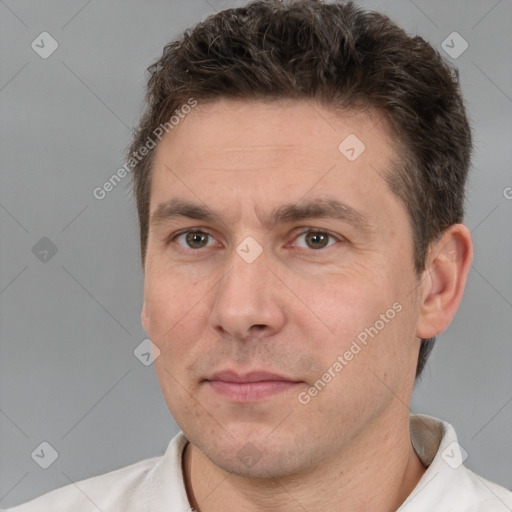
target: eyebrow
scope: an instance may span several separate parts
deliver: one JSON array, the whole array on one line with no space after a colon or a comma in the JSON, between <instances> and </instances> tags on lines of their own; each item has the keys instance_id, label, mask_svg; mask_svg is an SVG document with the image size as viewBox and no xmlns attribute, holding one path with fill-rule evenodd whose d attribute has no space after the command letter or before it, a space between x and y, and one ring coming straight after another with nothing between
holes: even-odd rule
<instances>
[{"instance_id":1,"label":"eyebrow","mask_svg":"<svg viewBox=\"0 0 512 512\"><path fill-rule=\"evenodd\" d=\"M264 216L257 213L259 219L266 228L270 229L279 224L288 223L309 219L322 218L330 218L343 221L362 229L369 229L369 221L363 214L352 207L334 198L319 198L300 203L285 204L273 210L268 214ZM176 218L185 218L215 222L222 221L221 217L214 211L207 206L180 199L171 199L158 205L151 216L150 224L155 227L163 223Z\"/></svg>"}]
</instances>

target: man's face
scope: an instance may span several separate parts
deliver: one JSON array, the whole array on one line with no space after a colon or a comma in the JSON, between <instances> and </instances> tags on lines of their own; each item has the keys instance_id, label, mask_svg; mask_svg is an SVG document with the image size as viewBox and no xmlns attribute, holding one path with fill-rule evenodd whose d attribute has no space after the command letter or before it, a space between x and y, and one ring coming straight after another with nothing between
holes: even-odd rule
<instances>
[{"instance_id":1,"label":"man's face","mask_svg":"<svg viewBox=\"0 0 512 512\"><path fill-rule=\"evenodd\" d=\"M145 303L142 318L147 334L162 353L154 362L164 397L173 416L188 439L222 469L242 475L275 476L304 471L358 447L357 440L382 435L382 426L403 423L412 391L419 342L416 333L419 290L413 264L412 237L407 211L383 180L394 155L391 135L382 117L367 113L336 114L316 103L289 101L271 104L224 100L196 107L157 147L153 169L150 208L151 218L145 266ZM195 218L171 214L179 200L211 210L217 217ZM345 205L336 216L321 215L313 210L336 201ZM278 382L260 372L274 373L288 380Z\"/></svg>"}]
</instances>

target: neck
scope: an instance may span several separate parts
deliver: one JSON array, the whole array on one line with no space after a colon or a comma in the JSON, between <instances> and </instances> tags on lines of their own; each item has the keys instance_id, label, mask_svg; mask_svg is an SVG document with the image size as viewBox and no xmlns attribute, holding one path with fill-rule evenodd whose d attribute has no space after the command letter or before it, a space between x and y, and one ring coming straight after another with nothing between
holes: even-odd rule
<instances>
[{"instance_id":1,"label":"neck","mask_svg":"<svg viewBox=\"0 0 512 512\"><path fill-rule=\"evenodd\" d=\"M190 504L196 512L218 512L228 510L239 510L245 512L257 512L271 510L282 512L294 512L299 509L306 510L339 510L345 512L372 510L376 512L393 512L402 504L417 484L426 469L416 454L411 443L407 416L403 429L397 428L396 418L393 423L379 422L360 435L343 453L337 453L320 465L299 474L288 475L284 478L247 478L227 473L215 465L191 443L187 444L183 458L184 479Z\"/></svg>"}]
</instances>

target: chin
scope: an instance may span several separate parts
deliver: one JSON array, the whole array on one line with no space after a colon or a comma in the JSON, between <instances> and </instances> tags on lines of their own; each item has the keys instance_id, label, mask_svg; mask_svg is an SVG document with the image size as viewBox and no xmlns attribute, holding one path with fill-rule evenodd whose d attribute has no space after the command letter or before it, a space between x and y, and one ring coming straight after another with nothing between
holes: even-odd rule
<instances>
[{"instance_id":1,"label":"chin","mask_svg":"<svg viewBox=\"0 0 512 512\"><path fill-rule=\"evenodd\" d=\"M254 459L245 452L243 456L238 453L233 453L233 456L227 459L225 454L219 457L209 457L211 462L229 474L243 478L259 479L266 480L284 477L296 472L298 468L294 467L297 462L294 457L292 461L288 456L273 453L264 452L260 454L254 454Z\"/></svg>"},{"instance_id":2,"label":"chin","mask_svg":"<svg viewBox=\"0 0 512 512\"><path fill-rule=\"evenodd\" d=\"M299 472L312 463L312 456L307 454L306 450L297 450L297 446L302 444L292 437L284 435L280 437L272 433L269 437L267 431L256 430L252 435L236 435L230 436L226 431L224 435L216 435L209 438L199 434L189 439L213 464L229 474L244 478L259 479L266 479L284 477Z\"/></svg>"}]
</instances>

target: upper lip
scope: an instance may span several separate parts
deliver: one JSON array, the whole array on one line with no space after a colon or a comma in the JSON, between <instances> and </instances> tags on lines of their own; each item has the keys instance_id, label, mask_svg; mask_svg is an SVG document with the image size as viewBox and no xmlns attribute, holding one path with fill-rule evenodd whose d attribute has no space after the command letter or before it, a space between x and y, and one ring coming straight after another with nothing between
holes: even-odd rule
<instances>
[{"instance_id":1,"label":"upper lip","mask_svg":"<svg viewBox=\"0 0 512 512\"><path fill-rule=\"evenodd\" d=\"M281 381L300 382L295 379L277 374L263 371L252 371L248 373L241 374L231 370L222 371L216 372L210 376L207 380L211 381L215 380L227 382L235 382L240 383L247 382L270 381Z\"/></svg>"}]
</instances>

